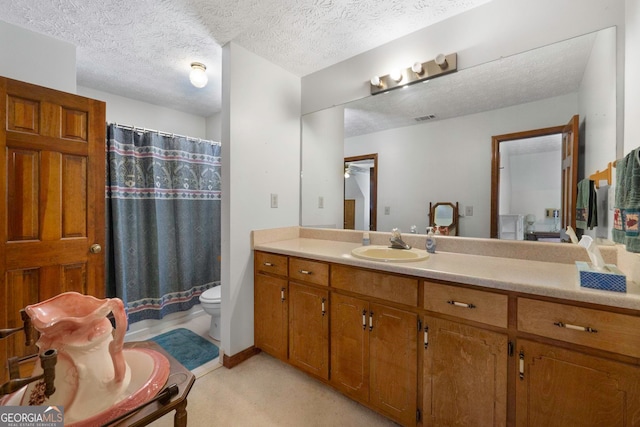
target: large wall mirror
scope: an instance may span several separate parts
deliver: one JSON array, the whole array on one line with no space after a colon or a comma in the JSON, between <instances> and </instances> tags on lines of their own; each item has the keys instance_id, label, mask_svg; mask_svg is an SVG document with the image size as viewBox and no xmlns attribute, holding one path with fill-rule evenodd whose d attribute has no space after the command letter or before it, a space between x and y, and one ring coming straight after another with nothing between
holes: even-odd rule
<instances>
[{"instance_id":1,"label":"large wall mirror","mask_svg":"<svg viewBox=\"0 0 640 427\"><path fill-rule=\"evenodd\" d=\"M429 202L441 200L460 202L458 235L466 237L491 237L492 138L496 136L563 125L574 115L579 115L583 176L602 168L616 157L616 83L616 29L613 27L528 51L384 94L371 96L336 107L304 115L302 119L302 137L301 226L343 228L344 190L344 159L377 152L377 231L389 231L396 226L406 233L414 227L424 234L429 223ZM546 223L535 224L538 229L556 224L544 214L549 208L557 209L561 203L536 202L537 189L533 188L527 194L528 202L526 212Z\"/></svg>"}]
</instances>

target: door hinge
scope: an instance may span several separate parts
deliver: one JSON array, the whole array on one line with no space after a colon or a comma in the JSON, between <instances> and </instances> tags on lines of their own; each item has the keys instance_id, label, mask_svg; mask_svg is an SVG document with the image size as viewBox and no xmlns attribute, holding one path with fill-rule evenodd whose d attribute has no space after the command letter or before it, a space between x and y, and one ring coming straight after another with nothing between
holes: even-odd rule
<instances>
[{"instance_id":1,"label":"door hinge","mask_svg":"<svg viewBox=\"0 0 640 427\"><path fill-rule=\"evenodd\" d=\"M416 412L416 420L418 423L421 419L421 413L419 409L417 409Z\"/></svg>"},{"instance_id":2,"label":"door hinge","mask_svg":"<svg viewBox=\"0 0 640 427\"><path fill-rule=\"evenodd\" d=\"M525 366L524 359L524 354L523 350L520 350L519 355L519 376L520 380L524 380L524 364Z\"/></svg>"},{"instance_id":3,"label":"door hinge","mask_svg":"<svg viewBox=\"0 0 640 427\"><path fill-rule=\"evenodd\" d=\"M422 323L420 318L418 318L418 322L417 326L418 328L418 332L422 330Z\"/></svg>"},{"instance_id":4,"label":"door hinge","mask_svg":"<svg viewBox=\"0 0 640 427\"><path fill-rule=\"evenodd\" d=\"M513 357L514 353L514 345L512 341L509 341L508 344L508 355L509 357Z\"/></svg>"}]
</instances>

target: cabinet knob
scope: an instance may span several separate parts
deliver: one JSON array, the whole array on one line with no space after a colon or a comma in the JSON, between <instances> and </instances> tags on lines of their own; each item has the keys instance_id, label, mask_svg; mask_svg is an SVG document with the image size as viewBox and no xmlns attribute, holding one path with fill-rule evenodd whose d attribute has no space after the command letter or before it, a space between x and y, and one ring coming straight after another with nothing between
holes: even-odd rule
<instances>
[{"instance_id":1,"label":"cabinet knob","mask_svg":"<svg viewBox=\"0 0 640 427\"><path fill-rule=\"evenodd\" d=\"M97 254L101 252L102 250L102 248L100 244L94 244L90 246L90 252L94 254Z\"/></svg>"}]
</instances>

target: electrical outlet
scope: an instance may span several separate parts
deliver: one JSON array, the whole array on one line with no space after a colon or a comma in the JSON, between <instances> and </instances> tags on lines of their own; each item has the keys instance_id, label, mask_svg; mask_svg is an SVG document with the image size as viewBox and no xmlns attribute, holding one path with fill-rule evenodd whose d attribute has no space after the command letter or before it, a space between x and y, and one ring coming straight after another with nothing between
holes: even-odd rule
<instances>
[{"instance_id":1,"label":"electrical outlet","mask_svg":"<svg viewBox=\"0 0 640 427\"><path fill-rule=\"evenodd\" d=\"M465 209L465 216L473 216L473 206L466 206Z\"/></svg>"},{"instance_id":2,"label":"electrical outlet","mask_svg":"<svg viewBox=\"0 0 640 427\"><path fill-rule=\"evenodd\" d=\"M390 208L389 206L385 206L384 209L384 215L390 215Z\"/></svg>"},{"instance_id":3,"label":"electrical outlet","mask_svg":"<svg viewBox=\"0 0 640 427\"><path fill-rule=\"evenodd\" d=\"M318 208L323 209L324 207L324 198L323 196L319 196L318 201Z\"/></svg>"},{"instance_id":4,"label":"electrical outlet","mask_svg":"<svg viewBox=\"0 0 640 427\"><path fill-rule=\"evenodd\" d=\"M275 193L271 193L270 197L271 201L271 208L277 208L278 206L278 195Z\"/></svg>"}]
</instances>

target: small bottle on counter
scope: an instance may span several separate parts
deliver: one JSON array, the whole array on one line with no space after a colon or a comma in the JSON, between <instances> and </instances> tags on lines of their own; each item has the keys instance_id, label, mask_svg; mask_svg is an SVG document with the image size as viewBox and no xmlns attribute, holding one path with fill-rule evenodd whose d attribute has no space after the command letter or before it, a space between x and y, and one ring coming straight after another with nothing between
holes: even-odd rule
<instances>
[{"instance_id":1,"label":"small bottle on counter","mask_svg":"<svg viewBox=\"0 0 640 427\"><path fill-rule=\"evenodd\" d=\"M432 227L428 227L427 230L426 245L426 249L428 253L435 253L436 251L436 240L434 236L433 229Z\"/></svg>"},{"instance_id":2,"label":"small bottle on counter","mask_svg":"<svg viewBox=\"0 0 640 427\"><path fill-rule=\"evenodd\" d=\"M365 246L371 245L370 244L370 239L368 231L363 233L362 245Z\"/></svg>"}]
</instances>

